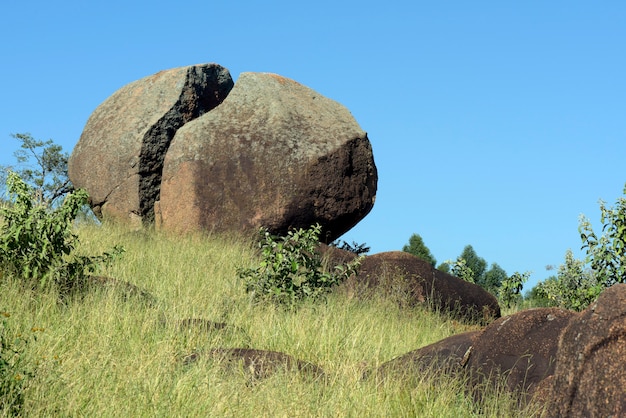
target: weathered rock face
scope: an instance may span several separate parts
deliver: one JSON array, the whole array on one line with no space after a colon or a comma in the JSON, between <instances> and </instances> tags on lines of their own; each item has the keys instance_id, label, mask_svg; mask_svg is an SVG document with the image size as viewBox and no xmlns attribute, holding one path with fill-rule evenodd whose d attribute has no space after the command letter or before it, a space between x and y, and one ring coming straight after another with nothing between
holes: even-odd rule
<instances>
[{"instance_id":1,"label":"weathered rock face","mask_svg":"<svg viewBox=\"0 0 626 418\"><path fill-rule=\"evenodd\" d=\"M465 358L473 342L473 340L481 331L469 331L460 334L454 335L429 345L410 352L399 357L393 359L381 365L376 371L376 376L380 378L384 378L388 376L409 376L413 374L418 374L434 372L435 373L455 374L464 370L465 362L468 360Z\"/></svg>"},{"instance_id":2,"label":"weathered rock face","mask_svg":"<svg viewBox=\"0 0 626 418\"><path fill-rule=\"evenodd\" d=\"M357 275L345 282L343 286L350 292L358 295L366 295L372 291L377 292L385 292L397 298L400 303L412 305L428 302L436 308L471 321L483 323L489 322L494 318L500 317L500 309L497 299L492 295L480 287L433 268L430 264L406 252L396 251L380 253L365 257Z\"/></svg>"},{"instance_id":3,"label":"weathered rock face","mask_svg":"<svg viewBox=\"0 0 626 418\"><path fill-rule=\"evenodd\" d=\"M207 64L164 71L129 84L116 92L98 107L90 117L79 140L69 160L69 176L76 188L84 188L90 193L90 202L95 213L100 217L108 217L137 224L154 219L154 202L158 198L163 160L176 131L186 123L211 110L223 101L233 86L233 82L228 70L216 64Z\"/></svg>"},{"instance_id":4,"label":"weathered rock face","mask_svg":"<svg viewBox=\"0 0 626 418\"><path fill-rule=\"evenodd\" d=\"M509 390L531 395L542 380L554 373L558 344L558 336L576 313L560 308L537 308L524 310L509 316L501 318L489 325L480 333L473 337L472 348L466 367L471 372L474 382L481 381L486 378L496 383L500 376L506 376L506 383Z\"/></svg>"},{"instance_id":5,"label":"weathered rock face","mask_svg":"<svg viewBox=\"0 0 626 418\"><path fill-rule=\"evenodd\" d=\"M115 93L93 112L69 161L69 175L74 185L87 190L96 215L138 224L155 222L158 228L181 231L208 229L214 230L255 229L264 225L277 235L287 232L289 228L308 227L316 222L322 224L324 241L329 242L342 235L367 214L373 206L377 183L377 173L368 137L345 107L294 81L273 74L243 73L235 85L226 69L216 64L206 64L165 71L127 85Z\"/></svg>"},{"instance_id":6,"label":"weathered rock face","mask_svg":"<svg viewBox=\"0 0 626 418\"><path fill-rule=\"evenodd\" d=\"M339 104L294 81L273 74L243 73L225 101L218 107L178 130L165 159L160 201L157 210L157 225L165 229L227 229L234 226L238 229L251 229L266 225L273 233L284 234L291 227L307 227L316 222L321 224L323 232L322 241L329 242L344 234L371 210L375 198L377 175L369 140L347 109Z\"/></svg>"},{"instance_id":7,"label":"weathered rock face","mask_svg":"<svg viewBox=\"0 0 626 418\"><path fill-rule=\"evenodd\" d=\"M598 300L577 316L572 318L560 337L556 366L551 393L552 404L548 411L548 416L561 417L606 417L610 416L617 417L626 415L626 284L617 284L607 289L599 296Z\"/></svg>"},{"instance_id":8,"label":"weathered rock face","mask_svg":"<svg viewBox=\"0 0 626 418\"><path fill-rule=\"evenodd\" d=\"M410 352L384 364L375 372L380 378L391 375L398 377L426 372L432 372L456 374L462 371L467 373L468 391L478 399L482 398L483 382L497 384L504 379L507 389L518 395L521 406L531 400L545 410L545 415L551 417L620 417L626 415L626 313L626 284L617 284L604 291L596 302L580 313L558 308L540 308L524 310L512 315L498 319L480 331L459 334Z\"/></svg>"},{"instance_id":9,"label":"weathered rock face","mask_svg":"<svg viewBox=\"0 0 626 418\"><path fill-rule=\"evenodd\" d=\"M429 373L456 375L463 374L467 383L467 392L478 400L483 399L483 391L491 386L495 387L504 381L507 389L519 396L520 405L526 405L530 399L538 400L536 394L540 391L540 402L551 397L544 395L552 383L557 356L558 337L571 319L577 317L578 313L558 308L538 308L525 310L509 316L498 319L480 331L471 331L452 336L389 361L377 369L376 374L380 378L390 376L400 378Z\"/></svg>"}]
</instances>

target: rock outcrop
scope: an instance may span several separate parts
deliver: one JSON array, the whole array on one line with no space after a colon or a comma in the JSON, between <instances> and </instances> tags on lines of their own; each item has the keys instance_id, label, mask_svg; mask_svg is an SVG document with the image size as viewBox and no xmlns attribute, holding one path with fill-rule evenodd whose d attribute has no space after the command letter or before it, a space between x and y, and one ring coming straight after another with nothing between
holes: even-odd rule
<instances>
[{"instance_id":1,"label":"rock outcrop","mask_svg":"<svg viewBox=\"0 0 626 418\"><path fill-rule=\"evenodd\" d=\"M612 417L626 416L626 284L617 284L603 291L597 300L580 314L572 318L560 336L554 376L551 389L548 398L551 402L548 412L548 416L559 417Z\"/></svg>"},{"instance_id":2,"label":"rock outcrop","mask_svg":"<svg viewBox=\"0 0 626 418\"><path fill-rule=\"evenodd\" d=\"M465 281L434 268L430 264L406 252L395 251L375 254L364 258L357 275L352 277L342 285L347 292L359 297L366 297L374 292L386 294L397 300L401 304L410 306L427 303L433 308L470 321L480 323L487 323L496 318L500 317L500 309L497 299L488 292L476 285ZM339 252L335 250L335 257L339 256Z\"/></svg>"},{"instance_id":3,"label":"rock outcrop","mask_svg":"<svg viewBox=\"0 0 626 418\"><path fill-rule=\"evenodd\" d=\"M375 376L404 378L427 372L455 374L466 373L467 389L477 400L482 399L482 391L492 385L496 386L503 382L508 390L519 396L520 405L526 405L532 401L550 417L624 416L626 412L626 327L626 284L617 284L603 291L598 300L581 313L558 308L538 308L525 310L496 320L481 331L472 331L456 335L390 360L375 371Z\"/></svg>"},{"instance_id":4,"label":"rock outcrop","mask_svg":"<svg viewBox=\"0 0 626 418\"><path fill-rule=\"evenodd\" d=\"M559 308L537 308L524 310L509 316L501 318L487 326L482 332L473 337L471 352L464 367L471 373L472 387L481 387L485 385L475 385L487 380L497 386L505 376L506 386L510 391L522 394L524 401L531 397L542 380L554 374L558 345L558 336L566 326L571 318L576 316L575 312ZM480 398L480 393L473 393Z\"/></svg>"},{"instance_id":5,"label":"rock outcrop","mask_svg":"<svg viewBox=\"0 0 626 418\"><path fill-rule=\"evenodd\" d=\"M526 310L499 319L490 324L481 331L471 331L452 336L422 348L409 352L382 365L376 372L380 375L433 372L454 374L467 373L468 390L479 400L482 395L481 390L485 388L484 382L497 386L505 378L507 389L522 395L524 402L533 395L536 389L544 379L554 374L558 344L558 336L576 313L558 308L538 308Z\"/></svg>"},{"instance_id":6,"label":"rock outcrop","mask_svg":"<svg viewBox=\"0 0 626 418\"><path fill-rule=\"evenodd\" d=\"M377 173L368 137L345 107L292 80L274 74L258 73L242 73L235 85L226 69L216 64L207 64L164 71L127 85L115 93L93 112L69 161L69 175L74 185L88 190L95 215L138 224L155 224L159 229L181 231L206 230L247 230L265 226L276 234L284 234L291 228L308 227L316 222L322 225L322 241L329 242L346 233L373 208L377 185Z\"/></svg>"}]
</instances>

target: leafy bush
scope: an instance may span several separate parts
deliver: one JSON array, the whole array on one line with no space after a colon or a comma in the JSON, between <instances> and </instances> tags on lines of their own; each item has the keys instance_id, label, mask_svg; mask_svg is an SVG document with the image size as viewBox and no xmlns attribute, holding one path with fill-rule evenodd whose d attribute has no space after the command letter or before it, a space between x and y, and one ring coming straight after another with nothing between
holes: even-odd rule
<instances>
[{"instance_id":1,"label":"leafy bush","mask_svg":"<svg viewBox=\"0 0 626 418\"><path fill-rule=\"evenodd\" d=\"M470 267L467 264L466 259L459 257L455 260L447 260L443 263L449 267L450 274L463 280L471 283L475 283L474 277L474 273Z\"/></svg>"},{"instance_id":2,"label":"leafy bush","mask_svg":"<svg viewBox=\"0 0 626 418\"><path fill-rule=\"evenodd\" d=\"M342 250L351 252L357 255L362 255L366 254L370 251L370 247L365 243L358 243L354 240L351 244L345 241L341 241L337 240L329 245L338 248Z\"/></svg>"},{"instance_id":3,"label":"leafy bush","mask_svg":"<svg viewBox=\"0 0 626 418\"><path fill-rule=\"evenodd\" d=\"M45 287L51 284L59 285L59 290L64 292L72 289L84 281L86 275L123 252L122 248L116 246L111 252L96 256L77 255L75 251L79 243L78 237L73 231L73 220L87 201L87 193L81 189L68 194L62 204L54 208L42 203L34 189L29 186L15 172L10 172L7 181L7 188L11 203L0 208L0 213L3 218L0 228L0 267L4 272L17 277L34 286Z\"/></svg>"},{"instance_id":4,"label":"leafy bush","mask_svg":"<svg viewBox=\"0 0 626 418\"><path fill-rule=\"evenodd\" d=\"M573 310L580 311L584 309L595 300L604 287L598 282L596 273L592 269L585 268L585 262L575 259L571 250L567 250L565 257L565 263L559 266L557 277L553 276L538 285L538 291L547 297L551 305Z\"/></svg>"},{"instance_id":5,"label":"leafy bush","mask_svg":"<svg viewBox=\"0 0 626 418\"><path fill-rule=\"evenodd\" d=\"M0 415L16 416L20 414L24 401L24 392L28 379L33 376L33 371L24 363L23 354L24 349L29 342L27 338L20 336L12 336L7 325L7 319L11 315L5 312L0 312Z\"/></svg>"},{"instance_id":6,"label":"leafy bush","mask_svg":"<svg viewBox=\"0 0 626 418\"><path fill-rule=\"evenodd\" d=\"M599 237L595 234L588 219L582 216L579 225L579 230L583 244L582 249L586 249L587 259L597 276L598 280L602 286L608 287L616 283L626 283L626 197L620 197L615 208L607 208L604 201L600 201L601 217L603 235ZM626 185L623 192L626 196Z\"/></svg>"},{"instance_id":7,"label":"leafy bush","mask_svg":"<svg viewBox=\"0 0 626 418\"><path fill-rule=\"evenodd\" d=\"M20 150L14 152L18 167L12 168L0 165L0 178L5 182L5 175L10 171L14 171L28 184L34 189L37 202L53 206L67 194L72 191L73 187L68 176L68 163L69 155L63 151L61 146L56 144L51 140L44 141L35 139L29 133L19 133L10 135L21 143ZM30 163L33 158L35 163Z\"/></svg>"},{"instance_id":8,"label":"leafy bush","mask_svg":"<svg viewBox=\"0 0 626 418\"><path fill-rule=\"evenodd\" d=\"M499 292L500 294L500 299L504 304L508 308L510 308L511 304L522 298L521 297L521 292L523 288L523 284L527 281L530 275L530 272L521 273L515 272L509 277L503 280L501 284Z\"/></svg>"},{"instance_id":9,"label":"leafy bush","mask_svg":"<svg viewBox=\"0 0 626 418\"><path fill-rule=\"evenodd\" d=\"M360 264L360 258L346 265L335 266L335 272L324 272L322 268L322 259L317 251L321 226L317 224L307 229L300 229L288 232L287 236L282 237L271 235L265 227L260 229L261 239L259 243L262 260L258 268L238 268L238 276L245 281L246 289L257 300L267 300L282 305L293 307L299 302L305 299L316 299L328 293L332 287L340 283L354 273Z\"/></svg>"}]
</instances>

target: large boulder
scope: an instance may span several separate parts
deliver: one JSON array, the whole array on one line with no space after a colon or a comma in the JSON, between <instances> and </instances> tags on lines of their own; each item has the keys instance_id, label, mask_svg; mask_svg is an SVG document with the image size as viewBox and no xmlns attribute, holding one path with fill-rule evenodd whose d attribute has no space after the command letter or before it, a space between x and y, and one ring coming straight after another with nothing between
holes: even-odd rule
<instances>
[{"instance_id":1,"label":"large boulder","mask_svg":"<svg viewBox=\"0 0 626 418\"><path fill-rule=\"evenodd\" d=\"M222 229L255 229L263 225L275 234L284 234L291 228L308 227L316 222L322 226L322 241L333 241L351 228L371 210L375 197L377 177L371 146L366 134L345 107L292 80L272 74L258 73L243 73L226 99L221 105L178 130L165 158L160 199L157 208L157 226L167 230Z\"/></svg>"},{"instance_id":2,"label":"large boulder","mask_svg":"<svg viewBox=\"0 0 626 418\"><path fill-rule=\"evenodd\" d=\"M85 188L90 196L90 202L95 214L101 218L111 218L139 225L154 218L154 203L159 195L160 181L164 157L176 131L186 123L211 110L224 100L234 84L228 70L216 64L205 64L163 71L129 84L114 93L92 113L69 160L68 169L70 179L76 188Z\"/></svg>"},{"instance_id":3,"label":"large boulder","mask_svg":"<svg viewBox=\"0 0 626 418\"><path fill-rule=\"evenodd\" d=\"M574 320L579 316L575 312L559 308L535 308L521 311L512 315L500 318L479 331L470 331L452 336L432 344L410 352L389 361L378 368L375 375L380 378L393 377L397 378L418 377L425 373L456 375L462 375L467 383L467 392L478 400L483 399L484 390L490 391L504 383L504 388L517 395L521 405L526 405L530 399L541 402L551 397L545 393L552 385L559 344L558 337L568 325L569 321Z\"/></svg>"},{"instance_id":4,"label":"large boulder","mask_svg":"<svg viewBox=\"0 0 626 418\"><path fill-rule=\"evenodd\" d=\"M409 253L400 251L394 251L375 254L364 258L357 275L353 276L344 283L343 287L346 292L357 297L368 297L374 294L385 294L393 298L403 305L412 306L420 304L426 304L442 312L447 312L456 317L479 323L487 323L496 318L500 317L500 309L497 299L491 294L475 284L467 282L434 268L427 262ZM339 256L339 251L330 252L331 258Z\"/></svg>"},{"instance_id":5,"label":"large boulder","mask_svg":"<svg viewBox=\"0 0 626 418\"><path fill-rule=\"evenodd\" d=\"M69 161L69 175L74 185L88 190L95 215L140 225L156 223L157 228L179 231L255 229L263 225L275 234L284 234L291 228L307 227L315 223L321 223L324 242L332 241L347 231L373 208L377 184L377 173L369 140L348 110L343 106L294 81L273 74L243 73L235 85L226 69L216 64L206 64L167 70L129 84L112 95L93 112Z\"/></svg>"},{"instance_id":6,"label":"large boulder","mask_svg":"<svg viewBox=\"0 0 626 418\"><path fill-rule=\"evenodd\" d=\"M556 367L551 392L548 397L552 402L548 409L548 416L561 417L615 417L626 416L626 284L617 284L604 291L597 300L579 315L571 319L559 338Z\"/></svg>"},{"instance_id":7,"label":"large boulder","mask_svg":"<svg viewBox=\"0 0 626 418\"><path fill-rule=\"evenodd\" d=\"M498 386L504 378L508 390L521 394L523 402L529 400L537 388L544 379L554 374L558 345L558 336L567 325L569 320L576 316L575 312L559 308L536 308L521 311L509 316L501 318L490 324L480 333L474 336L470 353L465 367L471 372L473 387L481 388L485 386L475 384L486 381ZM481 393L474 391L477 397L481 397Z\"/></svg>"}]
</instances>

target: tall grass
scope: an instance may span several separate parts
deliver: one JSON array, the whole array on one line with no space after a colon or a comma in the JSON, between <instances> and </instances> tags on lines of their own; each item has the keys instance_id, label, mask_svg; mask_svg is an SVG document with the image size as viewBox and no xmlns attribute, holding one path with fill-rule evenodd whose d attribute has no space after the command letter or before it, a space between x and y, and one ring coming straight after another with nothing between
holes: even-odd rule
<instances>
[{"instance_id":1,"label":"tall grass","mask_svg":"<svg viewBox=\"0 0 626 418\"><path fill-rule=\"evenodd\" d=\"M532 411L518 411L516 401L503 391L493 391L480 406L464 393L461 380L420 375L407 380L387 379L362 379L363 373L401 354L473 328L424 309L403 309L383 298L361 301L339 294L331 295L325 303L307 304L295 312L251 303L236 275L236 266L250 266L258 262L250 242L240 237L220 235L173 236L165 234L128 231L108 225L103 227L83 226L80 231L83 252L96 254L118 243L127 249L122 259L102 273L151 292L156 302L137 295L126 295L111 287L95 288L81 297L60 303L55 294L35 293L4 277L0 282L0 311L11 313L11 326L18 332L36 334L36 339L24 352L25 359L34 365L35 375L26 385L24 416L182 416L292 416L396 416L445 417L474 416L528 416ZM205 357L190 365L183 364L184 355L220 347L247 347L281 352L318 365L326 372L323 379L312 379L298 373L278 373L264 380L252 380L244 373L225 369ZM211 331L179 327L180 319L198 318L230 324L226 331Z\"/></svg>"}]
</instances>

